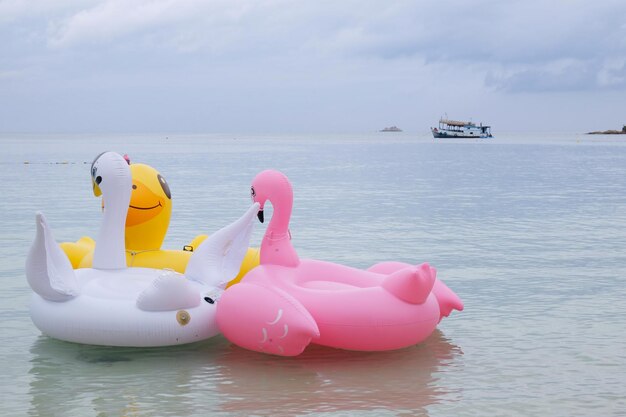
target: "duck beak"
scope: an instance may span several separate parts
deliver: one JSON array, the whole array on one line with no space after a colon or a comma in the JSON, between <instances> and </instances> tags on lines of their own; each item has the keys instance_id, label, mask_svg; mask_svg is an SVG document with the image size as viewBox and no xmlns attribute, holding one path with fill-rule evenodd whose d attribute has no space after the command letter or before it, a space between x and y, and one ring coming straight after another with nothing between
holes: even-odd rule
<instances>
[{"instance_id":1,"label":"duck beak","mask_svg":"<svg viewBox=\"0 0 626 417\"><path fill-rule=\"evenodd\" d=\"M264 221L264 213L262 209L258 211L257 216L260 222L263 223Z\"/></svg>"}]
</instances>

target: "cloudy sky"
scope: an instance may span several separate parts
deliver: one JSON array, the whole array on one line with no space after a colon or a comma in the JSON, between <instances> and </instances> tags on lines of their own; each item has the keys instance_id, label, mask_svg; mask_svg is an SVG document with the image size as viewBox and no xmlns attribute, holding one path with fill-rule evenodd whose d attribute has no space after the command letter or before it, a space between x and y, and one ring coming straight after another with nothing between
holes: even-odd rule
<instances>
[{"instance_id":1,"label":"cloudy sky","mask_svg":"<svg viewBox=\"0 0 626 417\"><path fill-rule=\"evenodd\" d=\"M327 132L367 132L394 124L408 131L425 132L441 115L490 123L499 131L584 131L619 127L626 122L626 0L423 0L417 1L339 0L0 0L0 132L230 132L234 133Z\"/></svg>"}]
</instances>

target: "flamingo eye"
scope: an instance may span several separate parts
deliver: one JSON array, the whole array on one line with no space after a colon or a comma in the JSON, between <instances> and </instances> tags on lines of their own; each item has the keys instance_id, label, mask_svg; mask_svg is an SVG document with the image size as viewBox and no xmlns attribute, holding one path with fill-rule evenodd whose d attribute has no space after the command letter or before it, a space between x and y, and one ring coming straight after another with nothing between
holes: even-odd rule
<instances>
[{"instance_id":1,"label":"flamingo eye","mask_svg":"<svg viewBox=\"0 0 626 417\"><path fill-rule=\"evenodd\" d=\"M253 200L256 195L256 193L254 187L251 187L251 197Z\"/></svg>"}]
</instances>

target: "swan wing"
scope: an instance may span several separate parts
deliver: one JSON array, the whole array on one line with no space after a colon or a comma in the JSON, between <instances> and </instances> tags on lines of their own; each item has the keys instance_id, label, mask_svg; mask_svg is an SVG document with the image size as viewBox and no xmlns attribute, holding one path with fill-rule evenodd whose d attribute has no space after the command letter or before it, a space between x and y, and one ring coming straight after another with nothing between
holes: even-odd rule
<instances>
[{"instance_id":1,"label":"swan wing","mask_svg":"<svg viewBox=\"0 0 626 417\"><path fill-rule=\"evenodd\" d=\"M259 203L254 203L238 220L209 236L193 253L186 267L185 274L188 278L223 289L230 280L236 276L247 251L256 215L259 209Z\"/></svg>"},{"instance_id":2,"label":"swan wing","mask_svg":"<svg viewBox=\"0 0 626 417\"><path fill-rule=\"evenodd\" d=\"M80 293L78 281L69 259L55 240L51 230L44 215L39 211L36 215L36 238L29 252L26 262L26 276L29 284L34 291L44 298L53 301L65 301L76 296Z\"/></svg>"}]
</instances>

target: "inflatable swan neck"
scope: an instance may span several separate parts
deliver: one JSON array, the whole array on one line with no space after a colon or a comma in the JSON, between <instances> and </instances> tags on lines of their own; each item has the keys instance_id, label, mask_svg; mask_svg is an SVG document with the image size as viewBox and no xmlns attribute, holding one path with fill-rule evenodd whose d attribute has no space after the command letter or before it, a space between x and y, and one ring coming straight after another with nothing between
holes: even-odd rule
<instances>
[{"instance_id":1,"label":"inflatable swan neck","mask_svg":"<svg viewBox=\"0 0 626 417\"><path fill-rule=\"evenodd\" d=\"M132 190L132 179L129 166L122 156L113 152L106 152L96 158L92 166L92 177L102 193L104 202L104 214L96 242L93 261L93 268L109 270L126 268L125 241L125 223Z\"/></svg>"},{"instance_id":2,"label":"inflatable swan neck","mask_svg":"<svg viewBox=\"0 0 626 417\"><path fill-rule=\"evenodd\" d=\"M253 181L251 189L253 201L259 203L262 210L266 201L270 201L273 207L273 214L261 244L260 259L260 264L273 264L293 267L299 265L300 260L291 243L291 237L289 231L289 225L293 203L293 193L291 184L285 175L280 172L272 170L266 170L257 175Z\"/></svg>"}]
</instances>

